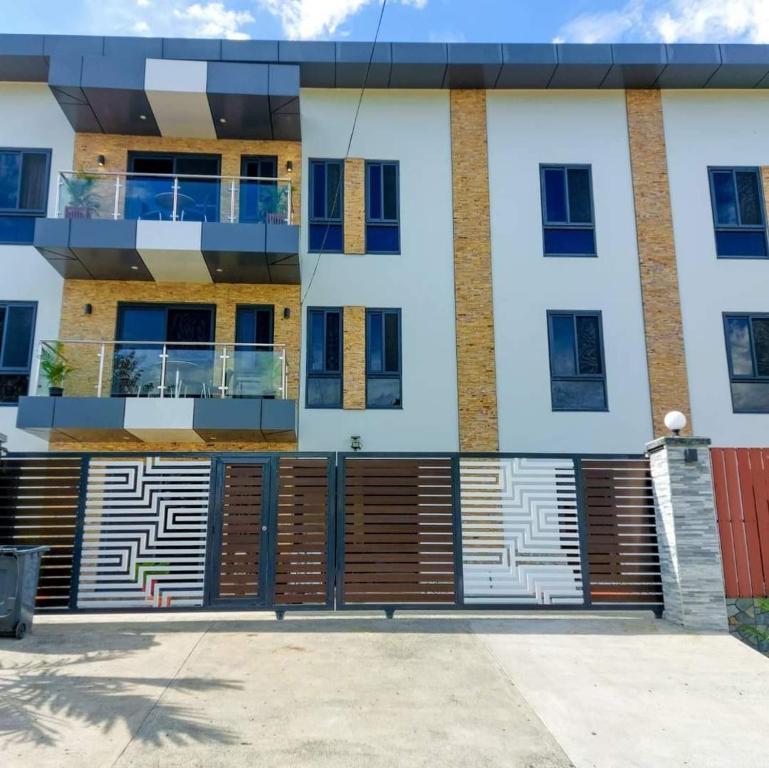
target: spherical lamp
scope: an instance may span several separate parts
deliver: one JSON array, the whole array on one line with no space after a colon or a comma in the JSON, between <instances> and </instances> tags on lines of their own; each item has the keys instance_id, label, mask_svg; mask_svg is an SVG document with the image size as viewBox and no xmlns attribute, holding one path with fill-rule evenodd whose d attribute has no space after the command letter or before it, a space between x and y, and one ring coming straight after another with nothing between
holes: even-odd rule
<instances>
[{"instance_id":1,"label":"spherical lamp","mask_svg":"<svg viewBox=\"0 0 769 768\"><path fill-rule=\"evenodd\" d=\"M679 436L681 431L685 428L687 421L686 417L681 411L671 411L666 414L664 418L664 424L675 436Z\"/></svg>"}]
</instances>

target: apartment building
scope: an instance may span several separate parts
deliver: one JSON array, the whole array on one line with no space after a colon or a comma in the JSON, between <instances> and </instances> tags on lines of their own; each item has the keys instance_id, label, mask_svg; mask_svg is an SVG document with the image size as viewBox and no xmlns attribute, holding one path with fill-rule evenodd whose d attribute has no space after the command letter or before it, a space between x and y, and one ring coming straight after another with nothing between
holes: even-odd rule
<instances>
[{"instance_id":1,"label":"apartment building","mask_svg":"<svg viewBox=\"0 0 769 768\"><path fill-rule=\"evenodd\" d=\"M769 175L769 57L763 47L732 45L526 45L412 44L364 43L235 41L2 35L0 43L0 425L11 451L157 452L370 451L459 451L637 453L662 427L662 416L673 408L687 413L693 430L723 446L764 444L769 433L769 267L766 231Z\"/></svg>"}]
</instances>

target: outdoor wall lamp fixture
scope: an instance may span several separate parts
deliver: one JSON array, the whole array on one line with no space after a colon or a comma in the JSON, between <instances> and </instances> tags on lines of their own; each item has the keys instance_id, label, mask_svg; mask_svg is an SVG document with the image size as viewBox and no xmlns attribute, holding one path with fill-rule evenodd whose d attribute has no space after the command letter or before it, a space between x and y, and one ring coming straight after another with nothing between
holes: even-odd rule
<instances>
[{"instance_id":1,"label":"outdoor wall lamp fixture","mask_svg":"<svg viewBox=\"0 0 769 768\"><path fill-rule=\"evenodd\" d=\"M682 429L684 429L687 423L687 420L684 414L679 411L671 411L666 414L664 418L664 423L667 428L671 430L674 436L679 437Z\"/></svg>"},{"instance_id":2,"label":"outdoor wall lamp fixture","mask_svg":"<svg viewBox=\"0 0 769 768\"><path fill-rule=\"evenodd\" d=\"M351 436L350 441L351 449L356 452L362 450L362 444L360 436Z\"/></svg>"},{"instance_id":3,"label":"outdoor wall lamp fixture","mask_svg":"<svg viewBox=\"0 0 769 768\"><path fill-rule=\"evenodd\" d=\"M97 157L97 165L100 167L104 167L105 165L106 160L105 155L101 154L100 153Z\"/></svg>"},{"instance_id":4,"label":"outdoor wall lamp fixture","mask_svg":"<svg viewBox=\"0 0 769 768\"><path fill-rule=\"evenodd\" d=\"M288 306L283 309L283 318L287 320L288 319L290 318L291 314L291 310Z\"/></svg>"},{"instance_id":5,"label":"outdoor wall lamp fixture","mask_svg":"<svg viewBox=\"0 0 769 768\"><path fill-rule=\"evenodd\" d=\"M293 171L293 161L289 159L286 163L286 170L290 175Z\"/></svg>"},{"instance_id":6,"label":"outdoor wall lamp fixture","mask_svg":"<svg viewBox=\"0 0 769 768\"><path fill-rule=\"evenodd\" d=\"M83 311L84 315L91 315L93 311L93 308L91 303L86 303L83 308Z\"/></svg>"}]
</instances>

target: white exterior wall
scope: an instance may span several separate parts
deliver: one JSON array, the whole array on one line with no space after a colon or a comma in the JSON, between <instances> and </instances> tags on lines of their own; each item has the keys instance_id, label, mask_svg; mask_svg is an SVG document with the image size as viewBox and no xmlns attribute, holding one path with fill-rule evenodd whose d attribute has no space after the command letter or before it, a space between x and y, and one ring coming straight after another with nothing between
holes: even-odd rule
<instances>
[{"instance_id":1,"label":"white exterior wall","mask_svg":"<svg viewBox=\"0 0 769 768\"><path fill-rule=\"evenodd\" d=\"M17 148L43 148L52 150L51 168L52 173L49 191L49 215L54 216L57 171L69 169L72 164L74 133L46 84L16 84L0 83L0 147ZM31 387L35 386L34 378L37 348L40 339L54 339L58 337L61 306L62 279L33 246L0 245L0 300L37 301L37 313ZM0 431L8 436L8 448L12 451L38 451L47 449L47 442L15 428L17 407L0 405Z\"/></svg>"},{"instance_id":2,"label":"white exterior wall","mask_svg":"<svg viewBox=\"0 0 769 768\"><path fill-rule=\"evenodd\" d=\"M489 91L487 100L491 204L491 219L500 451L641 452L652 430L624 92L555 92ZM551 405L547 321L546 310L601 310L609 412L553 412ZM539 166L546 163L591 164L598 258L556 258L543 256Z\"/></svg>"},{"instance_id":3,"label":"white exterior wall","mask_svg":"<svg viewBox=\"0 0 769 768\"><path fill-rule=\"evenodd\" d=\"M716 446L769 446L769 414L734 414L732 408L722 313L727 312L769 312L769 260L717 259L708 176L708 166L769 166L769 94L762 91L664 91L663 102L669 173L693 426L695 434L711 438Z\"/></svg>"},{"instance_id":4,"label":"white exterior wall","mask_svg":"<svg viewBox=\"0 0 769 768\"><path fill-rule=\"evenodd\" d=\"M401 255L359 255L323 254L308 291L318 254L307 254L308 226L303 226L301 250L303 287L301 384L299 422L299 446L301 450L349 450L351 435L361 435L363 450L458 450L450 124L448 91L367 91L361 108L350 155L375 160L399 160L400 168ZM333 307L346 305L402 309L403 410L326 410L305 408L306 307ZM303 153L302 222L308 222L308 159L345 157L359 90L303 90L301 98Z\"/></svg>"}]
</instances>

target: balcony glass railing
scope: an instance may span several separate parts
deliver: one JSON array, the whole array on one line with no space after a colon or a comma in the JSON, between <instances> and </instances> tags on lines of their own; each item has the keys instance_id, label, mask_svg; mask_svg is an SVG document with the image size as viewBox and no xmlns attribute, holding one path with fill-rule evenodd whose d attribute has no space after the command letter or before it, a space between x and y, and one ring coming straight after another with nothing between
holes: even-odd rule
<instances>
[{"instance_id":1,"label":"balcony glass railing","mask_svg":"<svg viewBox=\"0 0 769 768\"><path fill-rule=\"evenodd\" d=\"M291 181L286 179L242 177L167 175L129 173L101 173L64 171L59 173L57 192L57 217L71 219L111 219L243 223L292 224Z\"/></svg>"},{"instance_id":2,"label":"balcony glass railing","mask_svg":"<svg viewBox=\"0 0 769 768\"><path fill-rule=\"evenodd\" d=\"M241 398L265 397L283 399L287 398L287 369L285 348L281 345L119 341L111 342L58 340L41 342L37 358L37 396L63 394L69 397Z\"/></svg>"}]
</instances>

